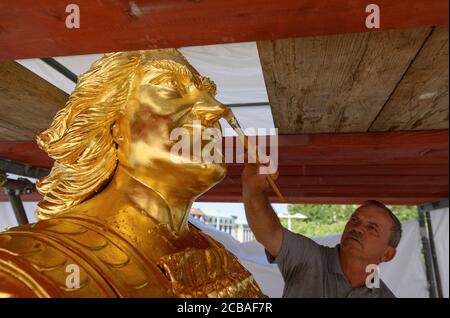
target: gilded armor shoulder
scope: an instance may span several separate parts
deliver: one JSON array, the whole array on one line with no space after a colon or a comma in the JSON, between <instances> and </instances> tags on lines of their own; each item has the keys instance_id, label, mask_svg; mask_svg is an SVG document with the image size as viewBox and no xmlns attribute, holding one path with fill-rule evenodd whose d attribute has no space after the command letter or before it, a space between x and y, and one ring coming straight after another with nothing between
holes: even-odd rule
<instances>
[{"instance_id":1,"label":"gilded armor shoulder","mask_svg":"<svg viewBox=\"0 0 450 318\"><path fill-rule=\"evenodd\" d=\"M30 225L14 228L0 234L0 296L7 297L146 297L166 295L171 297L169 284L163 274L154 264L145 263L144 259L125 242L103 227L83 219L55 218ZM72 280L74 274L79 274L79 283L74 285Z\"/></svg>"}]
</instances>

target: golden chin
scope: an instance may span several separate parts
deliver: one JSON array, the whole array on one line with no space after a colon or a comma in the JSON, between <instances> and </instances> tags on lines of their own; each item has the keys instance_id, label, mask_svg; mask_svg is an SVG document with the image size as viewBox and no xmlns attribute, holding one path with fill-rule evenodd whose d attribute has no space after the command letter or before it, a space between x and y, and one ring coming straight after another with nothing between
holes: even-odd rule
<instances>
[{"instance_id":1,"label":"golden chin","mask_svg":"<svg viewBox=\"0 0 450 318\"><path fill-rule=\"evenodd\" d=\"M250 273L223 246L187 222L187 218L192 204L196 198L222 180L226 173L226 166L222 164L182 164L168 160L170 130L188 125L199 119L203 127L216 127L218 121L226 112L226 107L215 99L216 87L212 81L200 75L179 52L173 49L160 50L110 53L95 62L87 72L81 76L66 105L56 115L51 125L37 136L37 143L55 162L50 174L37 183L38 191L44 196L36 211L39 221L34 224L12 228L0 234L0 297L265 297Z\"/></svg>"}]
</instances>

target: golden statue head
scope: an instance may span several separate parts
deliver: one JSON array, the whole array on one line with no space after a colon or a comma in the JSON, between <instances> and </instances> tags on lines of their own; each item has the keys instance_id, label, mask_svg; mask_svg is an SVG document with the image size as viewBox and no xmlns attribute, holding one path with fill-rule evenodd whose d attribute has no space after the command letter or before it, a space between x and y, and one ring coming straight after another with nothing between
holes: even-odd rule
<instances>
[{"instance_id":1,"label":"golden statue head","mask_svg":"<svg viewBox=\"0 0 450 318\"><path fill-rule=\"evenodd\" d=\"M212 126L220 129L218 121L227 108L214 99L216 88L213 82L199 74L176 49L172 49L110 53L95 62L89 71L80 76L79 81L64 108L59 111L50 127L38 134L37 143L55 162L50 174L38 182L37 187L44 198L38 205L37 214L39 219L54 217L91 198L101 191L113 177L119 165L134 179L158 193L169 193L183 200L194 199L220 181L227 171L224 164L192 161L174 162L170 156L170 148L177 142L169 137L173 128L182 127L191 132L193 120L200 121L202 130Z\"/></svg>"}]
</instances>

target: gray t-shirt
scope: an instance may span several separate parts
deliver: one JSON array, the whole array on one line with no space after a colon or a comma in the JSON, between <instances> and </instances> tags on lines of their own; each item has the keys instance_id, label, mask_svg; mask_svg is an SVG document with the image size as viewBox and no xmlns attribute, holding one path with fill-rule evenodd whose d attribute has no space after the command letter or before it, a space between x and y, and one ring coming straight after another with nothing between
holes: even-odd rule
<instances>
[{"instance_id":1,"label":"gray t-shirt","mask_svg":"<svg viewBox=\"0 0 450 318\"><path fill-rule=\"evenodd\" d=\"M266 249L266 255L269 263L277 263L285 282L283 297L301 297L362 298L391 298L395 297L381 279L380 281L379 288L369 288L365 286L358 288L353 288L343 273L340 265L339 256L339 245L333 248L322 246L307 237L291 232L283 227L283 236L281 248L278 256L274 259Z\"/></svg>"}]
</instances>

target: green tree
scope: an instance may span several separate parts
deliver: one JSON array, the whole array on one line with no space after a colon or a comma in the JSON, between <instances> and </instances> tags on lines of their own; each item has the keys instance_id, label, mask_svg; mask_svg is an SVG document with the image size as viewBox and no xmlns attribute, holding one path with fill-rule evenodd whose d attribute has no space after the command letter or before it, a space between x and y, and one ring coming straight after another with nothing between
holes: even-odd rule
<instances>
[{"instance_id":1,"label":"green tree","mask_svg":"<svg viewBox=\"0 0 450 318\"><path fill-rule=\"evenodd\" d=\"M307 236L318 236L342 233L343 230L347 221L353 212L357 209L358 205L328 205L306 204L292 204L288 206L288 213L293 214L300 213L308 217L305 219L292 219L292 231ZM417 210L415 206L388 206L401 221L416 219L417 217ZM283 226L287 227L287 220L282 218L281 222Z\"/></svg>"},{"instance_id":2,"label":"green tree","mask_svg":"<svg viewBox=\"0 0 450 318\"><path fill-rule=\"evenodd\" d=\"M412 220L416 220L418 216L417 215L417 207L415 206L394 206L388 205L387 207L393 211L395 215L399 218L400 221Z\"/></svg>"},{"instance_id":3,"label":"green tree","mask_svg":"<svg viewBox=\"0 0 450 318\"><path fill-rule=\"evenodd\" d=\"M352 205L327 205L305 204L295 204L291 205L288 205L288 213L293 214L300 213L307 216L306 222L316 222L326 224L331 224L336 223L340 221L347 220L357 207L358 206Z\"/></svg>"}]
</instances>

